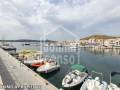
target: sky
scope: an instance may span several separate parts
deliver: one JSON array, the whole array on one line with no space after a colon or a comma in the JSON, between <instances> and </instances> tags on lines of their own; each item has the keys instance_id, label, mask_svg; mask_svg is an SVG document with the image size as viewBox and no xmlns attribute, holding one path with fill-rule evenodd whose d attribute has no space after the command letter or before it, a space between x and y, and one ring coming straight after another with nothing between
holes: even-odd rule
<instances>
[{"instance_id":1,"label":"sky","mask_svg":"<svg viewBox=\"0 0 120 90\"><path fill-rule=\"evenodd\" d=\"M110 35L119 36L120 34L120 0L0 0L0 39L35 39L39 40L40 39L61 40L66 40L79 39L83 37L85 37L89 35L98 34Z\"/></svg>"}]
</instances>

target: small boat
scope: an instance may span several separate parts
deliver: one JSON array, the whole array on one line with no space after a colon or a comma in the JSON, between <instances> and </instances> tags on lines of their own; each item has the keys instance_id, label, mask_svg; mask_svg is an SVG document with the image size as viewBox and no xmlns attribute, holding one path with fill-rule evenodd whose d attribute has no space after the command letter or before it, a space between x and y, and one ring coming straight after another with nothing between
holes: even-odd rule
<instances>
[{"instance_id":1,"label":"small boat","mask_svg":"<svg viewBox=\"0 0 120 90\"><path fill-rule=\"evenodd\" d=\"M89 76L85 81L81 87L80 90L107 90L108 86L107 82L106 82L102 80L99 79L101 78L97 77L94 79L93 80L92 76ZM101 76L102 74L103 73L99 73ZM96 73L96 72L95 71L95 73ZM98 73L97 73L97 74L98 74Z\"/></svg>"},{"instance_id":2,"label":"small boat","mask_svg":"<svg viewBox=\"0 0 120 90\"><path fill-rule=\"evenodd\" d=\"M108 90L120 90L120 87L119 87L115 84L112 83L112 77L116 75L120 75L120 71L114 71L116 72L111 72L110 77L110 83L108 87Z\"/></svg>"},{"instance_id":3,"label":"small boat","mask_svg":"<svg viewBox=\"0 0 120 90\"><path fill-rule=\"evenodd\" d=\"M23 50L20 52L19 53L18 59L24 63L25 64L29 65L33 63L38 63L44 60L42 59L44 58L40 58L42 57L42 53L43 52L39 51L25 50Z\"/></svg>"},{"instance_id":4,"label":"small boat","mask_svg":"<svg viewBox=\"0 0 120 90\"><path fill-rule=\"evenodd\" d=\"M85 67L81 65L78 64L74 65L71 67L72 71L67 74L62 81L62 86L65 88L69 88L82 84L87 77L88 77L88 73L86 73L87 71L86 67Z\"/></svg>"},{"instance_id":5,"label":"small boat","mask_svg":"<svg viewBox=\"0 0 120 90\"><path fill-rule=\"evenodd\" d=\"M37 63L41 63L45 60L41 59L38 59L40 60L24 60L23 63L27 65L36 64Z\"/></svg>"},{"instance_id":6,"label":"small boat","mask_svg":"<svg viewBox=\"0 0 120 90\"><path fill-rule=\"evenodd\" d=\"M45 64L45 62L44 61L40 62L31 64L31 66L37 68Z\"/></svg>"},{"instance_id":7,"label":"small boat","mask_svg":"<svg viewBox=\"0 0 120 90\"><path fill-rule=\"evenodd\" d=\"M38 68L37 69L36 71L40 73L42 73L46 74L54 71L59 69L60 67L59 63L58 65L57 62L53 61L46 61L48 62L44 62L46 63Z\"/></svg>"},{"instance_id":8,"label":"small boat","mask_svg":"<svg viewBox=\"0 0 120 90\"><path fill-rule=\"evenodd\" d=\"M30 46L30 43L25 43L24 45L26 46Z\"/></svg>"},{"instance_id":9,"label":"small boat","mask_svg":"<svg viewBox=\"0 0 120 90\"><path fill-rule=\"evenodd\" d=\"M120 90L120 87L119 87L116 85L112 83L108 86L108 90Z\"/></svg>"},{"instance_id":10,"label":"small boat","mask_svg":"<svg viewBox=\"0 0 120 90\"><path fill-rule=\"evenodd\" d=\"M83 84L81 88L79 89L82 90L107 90L108 85L106 85L108 84L104 81L101 82L99 77L96 77L94 80L91 76L91 78L89 77Z\"/></svg>"}]
</instances>

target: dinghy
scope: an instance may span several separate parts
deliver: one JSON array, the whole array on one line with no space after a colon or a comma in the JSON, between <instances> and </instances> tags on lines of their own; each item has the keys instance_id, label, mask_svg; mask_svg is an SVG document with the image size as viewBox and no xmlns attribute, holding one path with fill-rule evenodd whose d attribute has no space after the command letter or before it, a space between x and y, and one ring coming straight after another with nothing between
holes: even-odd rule
<instances>
[{"instance_id":1,"label":"dinghy","mask_svg":"<svg viewBox=\"0 0 120 90\"><path fill-rule=\"evenodd\" d=\"M85 72L87 71L85 67L81 65L77 64L78 65L74 65L71 67L72 71L67 74L64 78L62 82L62 86L65 88L70 88L78 85L83 83L86 78L87 78L88 74Z\"/></svg>"},{"instance_id":2,"label":"dinghy","mask_svg":"<svg viewBox=\"0 0 120 90\"><path fill-rule=\"evenodd\" d=\"M48 61L46 62L45 63L45 64L41 66L38 68L37 67L37 72L46 74L54 71L59 69L60 67L59 63L58 65L57 62L53 61Z\"/></svg>"},{"instance_id":3,"label":"dinghy","mask_svg":"<svg viewBox=\"0 0 120 90\"><path fill-rule=\"evenodd\" d=\"M120 90L120 87L119 87L116 85L112 83L112 77L116 75L120 75L120 71L114 71L116 72L111 72L110 75L110 85L108 86L108 90Z\"/></svg>"},{"instance_id":4,"label":"dinghy","mask_svg":"<svg viewBox=\"0 0 120 90\"><path fill-rule=\"evenodd\" d=\"M108 84L104 81L99 79L101 78L97 77L94 79L93 80L92 76L89 76L85 81L81 87L80 90L107 90L108 86ZM98 73L96 74L101 74L102 76L102 73ZM95 71L95 73L96 73L96 72Z\"/></svg>"}]
</instances>

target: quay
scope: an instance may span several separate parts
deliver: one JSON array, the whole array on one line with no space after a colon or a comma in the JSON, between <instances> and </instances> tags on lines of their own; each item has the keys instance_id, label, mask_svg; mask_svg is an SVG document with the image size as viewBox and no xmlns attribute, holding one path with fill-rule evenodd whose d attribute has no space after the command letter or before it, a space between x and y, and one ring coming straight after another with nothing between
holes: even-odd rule
<instances>
[{"instance_id":1,"label":"quay","mask_svg":"<svg viewBox=\"0 0 120 90\"><path fill-rule=\"evenodd\" d=\"M0 90L6 90L2 87L3 85L3 84L1 76L0 77Z\"/></svg>"},{"instance_id":2,"label":"quay","mask_svg":"<svg viewBox=\"0 0 120 90\"><path fill-rule=\"evenodd\" d=\"M5 87L9 85L10 88L5 88L5 90L58 90L58 88L57 88L49 82L48 81L44 79L36 73L26 66L19 61L15 58L12 56L7 52L0 48L0 75L2 79L3 84ZM18 88L15 88L16 87Z\"/></svg>"}]
</instances>

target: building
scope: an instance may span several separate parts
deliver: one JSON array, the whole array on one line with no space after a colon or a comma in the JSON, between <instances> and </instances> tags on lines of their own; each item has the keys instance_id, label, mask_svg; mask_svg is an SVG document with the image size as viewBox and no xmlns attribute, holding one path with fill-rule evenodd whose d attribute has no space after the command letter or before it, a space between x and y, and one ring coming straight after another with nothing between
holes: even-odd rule
<instances>
[{"instance_id":1,"label":"building","mask_svg":"<svg viewBox=\"0 0 120 90\"><path fill-rule=\"evenodd\" d=\"M106 47L110 47L115 48L116 47L120 47L120 38L113 38L115 39L110 39L106 40L104 44Z\"/></svg>"},{"instance_id":2,"label":"building","mask_svg":"<svg viewBox=\"0 0 120 90\"><path fill-rule=\"evenodd\" d=\"M106 47L120 47L120 38L111 36L101 35L94 35L81 39L80 40L80 44L84 46L93 46Z\"/></svg>"}]
</instances>

